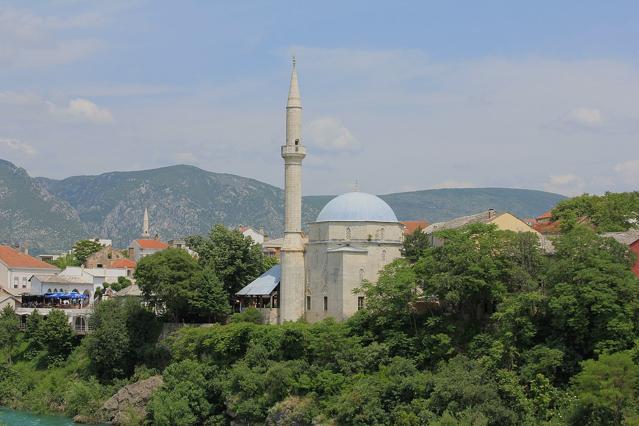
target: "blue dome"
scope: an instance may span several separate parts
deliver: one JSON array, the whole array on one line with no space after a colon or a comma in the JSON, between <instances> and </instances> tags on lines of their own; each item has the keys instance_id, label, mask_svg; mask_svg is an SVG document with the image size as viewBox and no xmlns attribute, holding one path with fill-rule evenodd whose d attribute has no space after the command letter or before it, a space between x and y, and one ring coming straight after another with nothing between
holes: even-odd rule
<instances>
[{"instance_id":1,"label":"blue dome","mask_svg":"<svg viewBox=\"0 0 639 426\"><path fill-rule=\"evenodd\" d=\"M397 217L389 205L377 196L360 192L350 192L336 197L329 201L320 212L315 222L340 221L386 222L398 222Z\"/></svg>"}]
</instances>

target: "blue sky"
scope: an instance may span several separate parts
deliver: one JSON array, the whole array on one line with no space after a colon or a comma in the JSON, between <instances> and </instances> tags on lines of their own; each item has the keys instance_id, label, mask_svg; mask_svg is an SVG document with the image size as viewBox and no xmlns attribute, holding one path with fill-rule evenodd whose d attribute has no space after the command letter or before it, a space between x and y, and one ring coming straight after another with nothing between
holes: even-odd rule
<instances>
[{"instance_id":1,"label":"blue sky","mask_svg":"<svg viewBox=\"0 0 639 426\"><path fill-rule=\"evenodd\" d=\"M278 148L284 137L284 106L290 70L290 54L297 54L304 110L303 139L309 150L304 172L304 189L309 195L349 191L356 179L364 191L379 193L440 187L518 187L549 190L566 194L639 189L639 24L639 5L635 2L568 1L528 2L325 1L319 2L108 1L53 0L0 2L0 157L22 166L33 175L60 177L188 163L213 171L244 175L282 186L282 166Z\"/></svg>"}]
</instances>

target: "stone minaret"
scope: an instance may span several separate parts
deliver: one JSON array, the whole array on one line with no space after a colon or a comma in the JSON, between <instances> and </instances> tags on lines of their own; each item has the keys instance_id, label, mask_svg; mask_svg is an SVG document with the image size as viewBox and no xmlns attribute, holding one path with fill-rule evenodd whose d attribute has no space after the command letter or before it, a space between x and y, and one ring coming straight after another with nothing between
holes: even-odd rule
<instances>
[{"instance_id":1,"label":"stone minaret","mask_svg":"<svg viewBox=\"0 0 639 426\"><path fill-rule=\"evenodd\" d=\"M149 225L149 219L148 212L147 208L145 208L143 222L143 228L142 237L145 238L150 238Z\"/></svg>"},{"instance_id":2,"label":"stone minaret","mask_svg":"<svg viewBox=\"0 0 639 426\"><path fill-rule=\"evenodd\" d=\"M305 149L301 140L301 118L302 108L298 83L295 58L293 58L293 66L286 110L286 144L281 147L281 154L284 160L285 168L285 201L284 240L281 252L280 312L279 317L280 324L286 321L296 321L304 316L304 294L305 285L304 244L301 227L302 175L302 161L305 156Z\"/></svg>"}]
</instances>

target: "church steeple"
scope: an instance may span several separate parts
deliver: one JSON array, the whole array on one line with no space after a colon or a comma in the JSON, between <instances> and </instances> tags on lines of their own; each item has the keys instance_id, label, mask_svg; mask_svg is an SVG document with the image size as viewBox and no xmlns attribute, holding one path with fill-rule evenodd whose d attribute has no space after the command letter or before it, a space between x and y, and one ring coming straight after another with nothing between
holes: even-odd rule
<instances>
[{"instance_id":1,"label":"church steeple","mask_svg":"<svg viewBox=\"0 0 639 426\"><path fill-rule=\"evenodd\" d=\"M293 63L286 110L286 144L280 148L285 165L285 182L284 186L285 196L284 240L281 252L280 315L279 322L296 321L304 316L305 271L304 260L304 242L301 225L302 181L302 161L306 154L301 138L301 121L302 107L295 58L293 58Z\"/></svg>"},{"instance_id":2,"label":"church steeple","mask_svg":"<svg viewBox=\"0 0 639 426\"><path fill-rule=\"evenodd\" d=\"M146 238L150 238L149 225L149 220L148 211L146 207L145 206L143 222L143 226L142 237Z\"/></svg>"}]
</instances>

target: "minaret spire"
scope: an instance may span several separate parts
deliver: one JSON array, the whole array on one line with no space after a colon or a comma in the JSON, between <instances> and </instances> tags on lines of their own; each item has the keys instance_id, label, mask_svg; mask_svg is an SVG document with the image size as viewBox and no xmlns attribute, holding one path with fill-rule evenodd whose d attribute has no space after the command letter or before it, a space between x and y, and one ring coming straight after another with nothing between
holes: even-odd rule
<instances>
[{"instance_id":1,"label":"minaret spire","mask_svg":"<svg viewBox=\"0 0 639 426\"><path fill-rule=\"evenodd\" d=\"M291 321L296 321L304 316L305 276L304 255L304 242L301 225L302 182L302 161L306 155L301 136L301 120L302 108L295 57L293 57L291 77L286 110L286 140L285 145L281 147L281 154L284 160L285 168L285 197L284 240L281 252L280 310L280 322Z\"/></svg>"},{"instance_id":2,"label":"minaret spire","mask_svg":"<svg viewBox=\"0 0 639 426\"><path fill-rule=\"evenodd\" d=\"M148 210L145 206L143 222L143 228L142 237L150 238L149 225L149 221Z\"/></svg>"}]
</instances>

